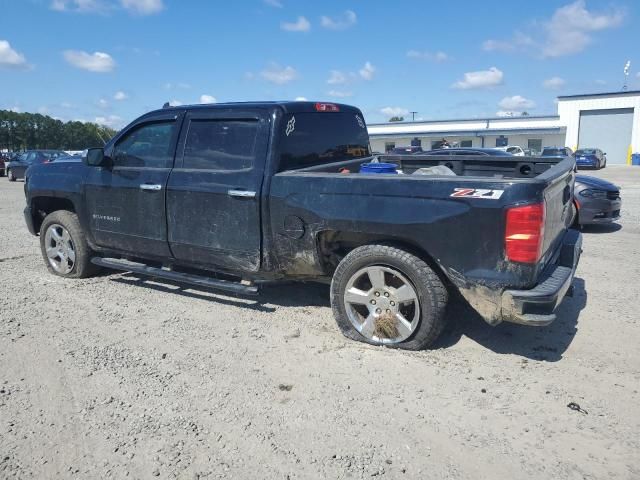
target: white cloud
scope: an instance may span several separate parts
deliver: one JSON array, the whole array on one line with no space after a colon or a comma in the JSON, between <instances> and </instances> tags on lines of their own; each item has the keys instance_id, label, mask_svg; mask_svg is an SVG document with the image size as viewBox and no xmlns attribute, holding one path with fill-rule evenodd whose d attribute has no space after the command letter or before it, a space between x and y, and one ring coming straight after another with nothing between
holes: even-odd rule
<instances>
[{"instance_id":1,"label":"white cloud","mask_svg":"<svg viewBox=\"0 0 640 480\"><path fill-rule=\"evenodd\" d=\"M311 25L309 21L303 16L299 16L295 22L281 22L281 29L286 31L295 32L307 32L311 30Z\"/></svg>"},{"instance_id":2,"label":"white cloud","mask_svg":"<svg viewBox=\"0 0 640 480\"><path fill-rule=\"evenodd\" d=\"M559 8L554 13L550 20L544 24L546 35L542 53L543 57L558 57L580 52L592 41L590 33L619 26L625 17L622 10L614 10L609 13L595 13L587 10L585 0L577 0L572 3Z\"/></svg>"},{"instance_id":3,"label":"white cloud","mask_svg":"<svg viewBox=\"0 0 640 480\"><path fill-rule=\"evenodd\" d=\"M169 100L169 105L172 106L180 106L184 104L183 102L179 100L174 99L170 101Z\"/></svg>"},{"instance_id":4,"label":"white cloud","mask_svg":"<svg viewBox=\"0 0 640 480\"><path fill-rule=\"evenodd\" d=\"M74 50L66 50L63 53L65 59L68 63L77 68L100 73L110 72L114 69L116 64L113 58L109 54L101 52L95 52L92 54L84 51Z\"/></svg>"},{"instance_id":5,"label":"white cloud","mask_svg":"<svg viewBox=\"0 0 640 480\"><path fill-rule=\"evenodd\" d=\"M20 53L13 49L8 41L4 40L0 40L0 68L25 69L31 68L30 67L23 54Z\"/></svg>"},{"instance_id":6,"label":"white cloud","mask_svg":"<svg viewBox=\"0 0 640 480\"><path fill-rule=\"evenodd\" d=\"M592 36L595 32L616 27L621 24L625 16L625 11L613 8L606 12L594 12L587 9L585 0L578 0L557 9L548 20L531 22L530 35L517 31L512 38L505 40L497 40L491 39L484 42L482 48L486 51L512 52L527 51L531 54L545 58L553 58L582 52L592 41Z\"/></svg>"},{"instance_id":7,"label":"white cloud","mask_svg":"<svg viewBox=\"0 0 640 480\"><path fill-rule=\"evenodd\" d=\"M283 85L292 81L298 77L298 73L294 68L290 66L282 67L276 64L271 64L268 68L260 72L261 77L270 82L274 83L278 85Z\"/></svg>"},{"instance_id":8,"label":"white cloud","mask_svg":"<svg viewBox=\"0 0 640 480\"><path fill-rule=\"evenodd\" d=\"M276 8L283 8L283 4L278 0L264 0L264 3L269 6Z\"/></svg>"},{"instance_id":9,"label":"white cloud","mask_svg":"<svg viewBox=\"0 0 640 480\"><path fill-rule=\"evenodd\" d=\"M295 101L307 101L309 100L305 97L303 96L299 96L295 98Z\"/></svg>"},{"instance_id":10,"label":"white cloud","mask_svg":"<svg viewBox=\"0 0 640 480\"><path fill-rule=\"evenodd\" d=\"M529 109L535 108L535 102L519 95L509 97L505 97L500 101L498 105L502 110L509 111L515 111L520 112Z\"/></svg>"},{"instance_id":11,"label":"white cloud","mask_svg":"<svg viewBox=\"0 0 640 480\"><path fill-rule=\"evenodd\" d=\"M104 109L109 107L109 104L107 100L103 98L100 98L97 103L99 107Z\"/></svg>"},{"instance_id":12,"label":"white cloud","mask_svg":"<svg viewBox=\"0 0 640 480\"><path fill-rule=\"evenodd\" d=\"M164 84L164 88L167 90L180 89L191 89L192 87L190 84L182 82L177 83L173 83L169 82Z\"/></svg>"},{"instance_id":13,"label":"white cloud","mask_svg":"<svg viewBox=\"0 0 640 480\"><path fill-rule=\"evenodd\" d=\"M423 60L433 61L439 63L443 62L449 59L448 55L444 52L440 51L435 52L435 53L427 51L410 50L406 53L407 57L416 59Z\"/></svg>"},{"instance_id":14,"label":"white cloud","mask_svg":"<svg viewBox=\"0 0 640 480\"><path fill-rule=\"evenodd\" d=\"M114 100L118 101L122 101L127 99L128 97L128 95L123 91L118 91L113 95Z\"/></svg>"},{"instance_id":15,"label":"white cloud","mask_svg":"<svg viewBox=\"0 0 640 480\"><path fill-rule=\"evenodd\" d=\"M343 30L349 28L357 23L357 18L356 13L350 10L346 10L341 16L332 18L327 16L321 16L321 25L322 27L334 30Z\"/></svg>"},{"instance_id":16,"label":"white cloud","mask_svg":"<svg viewBox=\"0 0 640 480\"><path fill-rule=\"evenodd\" d=\"M104 116L99 116L94 118L94 123L112 128L119 128L122 124L122 118L116 115L110 115L106 117ZM78 120L81 121L83 120Z\"/></svg>"},{"instance_id":17,"label":"white cloud","mask_svg":"<svg viewBox=\"0 0 640 480\"><path fill-rule=\"evenodd\" d=\"M503 84L503 72L495 67L492 67L487 70L464 73L464 79L454 83L451 87L457 89L474 89L489 88Z\"/></svg>"},{"instance_id":18,"label":"white cloud","mask_svg":"<svg viewBox=\"0 0 640 480\"><path fill-rule=\"evenodd\" d=\"M328 84L336 85L343 84L347 82L347 76L342 72L338 70L331 70L329 79L327 81Z\"/></svg>"},{"instance_id":19,"label":"white cloud","mask_svg":"<svg viewBox=\"0 0 640 480\"><path fill-rule=\"evenodd\" d=\"M157 13L164 9L164 5L163 0L52 0L50 6L52 10L63 12L90 13L107 13L119 7L137 15L148 15Z\"/></svg>"},{"instance_id":20,"label":"white cloud","mask_svg":"<svg viewBox=\"0 0 640 480\"><path fill-rule=\"evenodd\" d=\"M359 70L359 74L363 79L368 80L372 80L373 77L376 70L376 69L371 63L367 61L363 67Z\"/></svg>"},{"instance_id":21,"label":"white cloud","mask_svg":"<svg viewBox=\"0 0 640 480\"><path fill-rule=\"evenodd\" d=\"M555 90L560 89L566 84L565 80L559 77L555 76L550 78L543 81L543 87L547 89Z\"/></svg>"},{"instance_id":22,"label":"white cloud","mask_svg":"<svg viewBox=\"0 0 640 480\"><path fill-rule=\"evenodd\" d=\"M380 110L382 114L390 118L391 117L403 117L409 114L409 110L404 108L398 107L385 107Z\"/></svg>"},{"instance_id":23,"label":"white cloud","mask_svg":"<svg viewBox=\"0 0 640 480\"><path fill-rule=\"evenodd\" d=\"M101 0L52 0L50 7L52 10L59 11L70 11L82 13L95 13L97 12L102 13L107 9L107 5Z\"/></svg>"},{"instance_id":24,"label":"white cloud","mask_svg":"<svg viewBox=\"0 0 640 480\"><path fill-rule=\"evenodd\" d=\"M157 13L163 10L164 8L163 0L120 0L122 7L136 14L143 15L148 15Z\"/></svg>"},{"instance_id":25,"label":"white cloud","mask_svg":"<svg viewBox=\"0 0 640 480\"><path fill-rule=\"evenodd\" d=\"M16 106L11 107L10 106L9 111L16 113L21 113L21 111L22 111L20 107L16 105Z\"/></svg>"},{"instance_id":26,"label":"white cloud","mask_svg":"<svg viewBox=\"0 0 640 480\"><path fill-rule=\"evenodd\" d=\"M484 51L491 52L495 51L502 52L511 52L535 45L535 41L530 36L520 32L516 32L511 39L504 41L490 39L483 42L482 47Z\"/></svg>"},{"instance_id":27,"label":"white cloud","mask_svg":"<svg viewBox=\"0 0 640 480\"><path fill-rule=\"evenodd\" d=\"M216 98L212 96L207 94L204 94L200 96L200 103L203 104L207 104L216 103L217 101L217 99Z\"/></svg>"},{"instance_id":28,"label":"white cloud","mask_svg":"<svg viewBox=\"0 0 640 480\"><path fill-rule=\"evenodd\" d=\"M340 98L344 98L353 96L353 93L349 91L330 90L327 94L328 95L332 97Z\"/></svg>"}]
</instances>

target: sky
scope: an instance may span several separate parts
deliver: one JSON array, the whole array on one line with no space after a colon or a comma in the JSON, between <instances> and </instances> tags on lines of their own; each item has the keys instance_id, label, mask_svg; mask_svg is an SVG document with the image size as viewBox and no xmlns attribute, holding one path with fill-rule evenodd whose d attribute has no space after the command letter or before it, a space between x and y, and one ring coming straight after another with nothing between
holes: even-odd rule
<instances>
[{"instance_id":1,"label":"sky","mask_svg":"<svg viewBox=\"0 0 640 480\"><path fill-rule=\"evenodd\" d=\"M90 121L118 128L166 102L181 104L258 100L290 100L335 101L359 106L369 123L383 122L395 115L423 120L520 115L524 110L531 115L555 114L557 95L621 90L624 83L624 64L629 61L628 89L640 89L640 2L634 0L518 1L506 2L502 0L430 2L419 0L327 0L321 1L279 0L0 0L0 109L43 113L59 119Z\"/></svg>"}]
</instances>

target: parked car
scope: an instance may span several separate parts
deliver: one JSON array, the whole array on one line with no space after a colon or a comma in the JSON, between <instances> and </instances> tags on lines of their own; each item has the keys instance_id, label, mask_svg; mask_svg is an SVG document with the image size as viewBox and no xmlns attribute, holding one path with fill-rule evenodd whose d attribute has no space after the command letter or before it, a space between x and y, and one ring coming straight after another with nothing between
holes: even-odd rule
<instances>
[{"instance_id":1,"label":"parked car","mask_svg":"<svg viewBox=\"0 0 640 480\"><path fill-rule=\"evenodd\" d=\"M31 167L25 187L25 219L29 232L40 237L41 253L51 274L79 279L95 274L98 266L241 294L257 294L259 281L283 279L330 282L330 301L337 324L348 338L378 345L417 350L433 343L443 329L449 292L457 291L491 326L506 321L538 326L554 321L556 308L570 288L581 250L581 233L569 228L573 220L570 192L573 186L574 162L568 159L545 159L538 169L534 158L531 178L522 178L520 159L509 155L488 156L380 155L389 174L359 173L363 163L371 162L370 143L361 110L342 104L305 102L262 102L170 107L145 114L118 133L104 148L90 149L84 162L55 162ZM457 174L444 177L412 174L445 161Z\"/></svg>"},{"instance_id":2,"label":"parked car","mask_svg":"<svg viewBox=\"0 0 640 480\"><path fill-rule=\"evenodd\" d=\"M446 148L444 149L438 149L426 151L421 153L423 155L455 156L462 156L466 155L479 156L489 156L510 157L514 156L512 154L500 149L492 148Z\"/></svg>"},{"instance_id":3,"label":"parked car","mask_svg":"<svg viewBox=\"0 0 640 480\"><path fill-rule=\"evenodd\" d=\"M10 162L6 168L8 180L12 182L25 177L26 170L33 165L51 162L56 158L62 156L68 156L67 152L55 150L30 150L25 152Z\"/></svg>"},{"instance_id":4,"label":"parked car","mask_svg":"<svg viewBox=\"0 0 640 480\"><path fill-rule=\"evenodd\" d=\"M570 147L564 147L551 146L547 147L544 147L541 156L548 157L572 157L575 155Z\"/></svg>"},{"instance_id":5,"label":"parked car","mask_svg":"<svg viewBox=\"0 0 640 480\"><path fill-rule=\"evenodd\" d=\"M8 161L8 157L6 157L1 154L0 155L0 177L3 177L5 174L5 168L6 164Z\"/></svg>"},{"instance_id":6,"label":"parked car","mask_svg":"<svg viewBox=\"0 0 640 480\"><path fill-rule=\"evenodd\" d=\"M399 154L419 154L423 152L423 148L420 146L408 146L404 147L395 147L388 152L388 154L398 155Z\"/></svg>"},{"instance_id":7,"label":"parked car","mask_svg":"<svg viewBox=\"0 0 640 480\"><path fill-rule=\"evenodd\" d=\"M577 175L574 188L574 200L577 211L577 215L575 225L583 226L584 225L611 223L620 218L621 204L620 188L612 183L595 177L583 175Z\"/></svg>"},{"instance_id":8,"label":"parked car","mask_svg":"<svg viewBox=\"0 0 640 480\"><path fill-rule=\"evenodd\" d=\"M597 148L583 148L576 150L575 154L576 160L576 165L579 167L589 167L599 169L606 167L606 154L601 149Z\"/></svg>"},{"instance_id":9,"label":"parked car","mask_svg":"<svg viewBox=\"0 0 640 480\"><path fill-rule=\"evenodd\" d=\"M500 147L496 147L497 150L502 150L515 156L525 156L525 151L519 146L510 145L508 146Z\"/></svg>"}]
</instances>

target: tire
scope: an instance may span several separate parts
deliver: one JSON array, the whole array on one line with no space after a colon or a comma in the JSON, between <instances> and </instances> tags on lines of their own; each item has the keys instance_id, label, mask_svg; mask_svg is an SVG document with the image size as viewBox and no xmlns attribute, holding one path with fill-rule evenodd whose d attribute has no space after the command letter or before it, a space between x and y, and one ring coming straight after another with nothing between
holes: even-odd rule
<instances>
[{"instance_id":1,"label":"tire","mask_svg":"<svg viewBox=\"0 0 640 480\"><path fill-rule=\"evenodd\" d=\"M67 278L84 278L92 276L99 272L100 268L90 262L93 253L86 241L84 233L81 228L76 214L65 210L58 210L46 216L41 226L40 233L40 242L41 250L46 266L52 274ZM49 256L56 255L55 259ZM49 248L50 254L47 253Z\"/></svg>"},{"instance_id":2,"label":"tire","mask_svg":"<svg viewBox=\"0 0 640 480\"><path fill-rule=\"evenodd\" d=\"M7 172L7 176L9 181L11 182L15 182L16 180L16 179L12 171L12 170L9 169Z\"/></svg>"},{"instance_id":3,"label":"tire","mask_svg":"<svg viewBox=\"0 0 640 480\"><path fill-rule=\"evenodd\" d=\"M331 305L336 322L344 335L351 339L371 344L410 350L421 350L433 344L445 327L445 311L448 299L448 293L443 283L426 262L411 253L390 245L375 244L358 247L345 256L336 269L331 284ZM378 279L373 280L369 272Z\"/></svg>"},{"instance_id":4,"label":"tire","mask_svg":"<svg viewBox=\"0 0 640 480\"><path fill-rule=\"evenodd\" d=\"M1 172L0 170L0 177L4 177L5 175L5 171L4 168Z\"/></svg>"}]
</instances>

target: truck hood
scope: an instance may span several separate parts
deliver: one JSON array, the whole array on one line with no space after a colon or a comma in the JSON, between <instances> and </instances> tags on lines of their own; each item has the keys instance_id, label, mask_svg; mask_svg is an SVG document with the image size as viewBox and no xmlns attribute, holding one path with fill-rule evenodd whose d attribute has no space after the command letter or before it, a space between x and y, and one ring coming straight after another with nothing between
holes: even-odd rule
<instances>
[{"instance_id":1,"label":"truck hood","mask_svg":"<svg viewBox=\"0 0 640 480\"><path fill-rule=\"evenodd\" d=\"M618 191L619 187L612 183L602 179L590 176L582 175L577 175L575 178L576 185L581 184L586 187L591 188L595 188L603 190L612 191Z\"/></svg>"}]
</instances>

